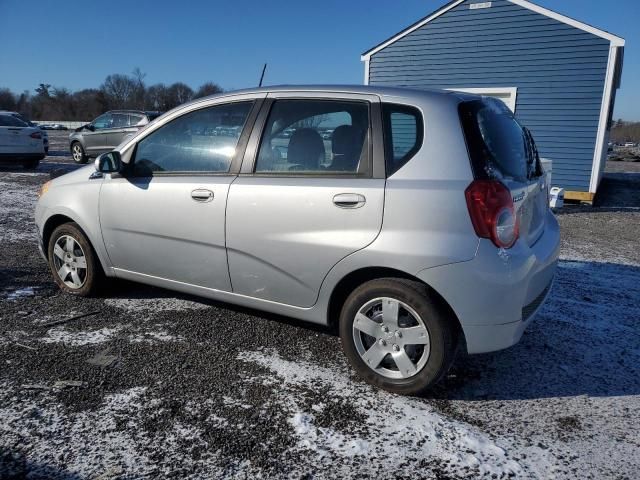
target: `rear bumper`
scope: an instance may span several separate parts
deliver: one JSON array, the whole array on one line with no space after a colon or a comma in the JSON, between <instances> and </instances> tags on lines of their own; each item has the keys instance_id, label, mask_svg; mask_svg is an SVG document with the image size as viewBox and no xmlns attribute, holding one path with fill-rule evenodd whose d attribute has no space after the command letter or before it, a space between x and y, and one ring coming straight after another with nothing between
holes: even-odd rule
<instances>
[{"instance_id":1,"label":"rear bumper","mask_svg":"<svg viewBox=\"0 0 640 480\"><path fill-rule=\"evenodd\" d=\"M470 261L424 270L417 276L440 293L456 313L465 335L468 353L483 353L507 348L517 343L550 292L556 268L560 244L560 233L558 223L552 213L548 210L544 233L531 248L520 240L510 250L498 250L489 240L481 240L476 257Z\"/></svg>"}]
</instances>

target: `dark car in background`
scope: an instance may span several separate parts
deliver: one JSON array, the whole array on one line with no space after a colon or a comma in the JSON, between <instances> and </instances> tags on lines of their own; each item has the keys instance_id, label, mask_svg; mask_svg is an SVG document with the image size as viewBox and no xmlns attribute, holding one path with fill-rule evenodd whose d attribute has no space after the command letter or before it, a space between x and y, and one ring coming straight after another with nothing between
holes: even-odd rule
<instances>
[{"instance_id":1,"label":"dark car in background","mask_svg":"<svg viewBox=\"0 0 640 480\"><path fill-rule=\"evenodd\" d=\"M83 164L87 162L89 158L94 158L101 154L112 150L120 144L124 139L134 135L140 129L162 114L164 112L133 110L115 110L104 113L89 123L75 130L69 137L71 153L75 162Z\"/></svg>"}]
</instances>

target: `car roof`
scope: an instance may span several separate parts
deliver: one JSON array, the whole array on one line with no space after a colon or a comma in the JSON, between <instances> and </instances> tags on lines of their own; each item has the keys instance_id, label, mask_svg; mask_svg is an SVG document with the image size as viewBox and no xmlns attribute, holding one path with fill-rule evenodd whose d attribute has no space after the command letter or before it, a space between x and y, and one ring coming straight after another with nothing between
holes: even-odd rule
<instances>
[{"instance_id":1,"label":"car roof","mask_svg":"<svg viewBox=\"0 0 640 480\"><path fill-rule=\"evenodd\" d=\"M251 88L224 92L201 98L194 100L183 105L187 105L197 103L208 99L229 97L242 94L257 94L284 92L304 92L362 94L377 95L381 97L401 97L408 100L423 100L427 97L438 98L449 98L456 99L456 101L479 98L478 95L469 94L445 90L433 89L417 89L401 87L369 86L370 85L278 85L274 86Z\"/></svg>"}]
</instances>

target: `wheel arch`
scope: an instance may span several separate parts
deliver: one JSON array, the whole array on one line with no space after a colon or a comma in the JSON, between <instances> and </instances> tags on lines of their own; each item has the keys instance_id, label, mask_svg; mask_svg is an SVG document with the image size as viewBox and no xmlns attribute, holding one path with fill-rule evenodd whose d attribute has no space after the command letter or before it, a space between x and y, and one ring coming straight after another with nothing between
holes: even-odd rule
<instances>
[{"instance_id":1,"label":"wheel arch","mask_svg":"<svg viewBox=\"0 0 640 480\"><path fill-rule=\"evenodd\" d=\"M427 288L433 299L442 310L448 313L447 317L451 319L455 330L456 337L461 344L466 347L466 340L464 336L464 332L461 324L453 309L442 295L435 289L422 280L415 276L407 273L401 270L387 267L366 267L352 271L341 278L335 285L330 295L327 310L327 323L331 329L335 329L338 327L340 312L346 300L354 289L366 282L382 278L395 278L409 280L422 284Z\"/></svg>"},{"instance_id":2,"label":"wheel arch","mask_svg":"<svg viewBox=\"0 0 640 480\"><path fill-rule=\"evenodd\" d=\"M95 243L90 234L87 233L87 229L82 226L82 223L71 217L65 214L58 213L50 216L45 222L42 231L42 242L44 254L48 261L49 259L48 247L51 236L55 229L61 225L68 223L74 223L86 237L92 249L94 254L98 260L103 272L108 272L107 267L97 250Z\"/></svg>"}]
</instances>

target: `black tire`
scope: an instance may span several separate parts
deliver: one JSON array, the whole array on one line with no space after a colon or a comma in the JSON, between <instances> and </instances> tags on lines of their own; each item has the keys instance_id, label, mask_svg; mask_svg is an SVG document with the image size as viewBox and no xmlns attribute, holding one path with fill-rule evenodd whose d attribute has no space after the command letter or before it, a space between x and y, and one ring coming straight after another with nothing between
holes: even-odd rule
<instances>
[{"instance_id":1,"label":"black tire","mask_svg":"<svg viewBox=\"0 0 640 480\"><path fill-rule=\"evenodd\" d=\"M76 223L67 223L59 226L54 230L49 240L48 247L48 260L51 271L55 281L60 288L65 292L73 295L86 297L95 294L104 279L104 273L97 257L87 237ZM72 237L81 249L85 260L86 268L83 276L80 268L78 268L78 273L83 281L82 285L76 288L72 288L59 274L59 268L55 263L61 259L55 252L56 243L65 236ZM65 277L68 281L72 281L70 275Z\"/></svg>"},{"instance_id":2,"label":"black tire","mask_svg":"<svg viewBox=\"0 0 640 480\"><path fill-rule=\"evenodd\" d=\"M422 395L442 378L452 365L456 351L454 319L450 318L450 314L435 301L427 286L418 282L396 278L383 278L367 282L355 289L347 299L341 311L339 328L342 346L346 356L353 367L364 380L373 385L397 394L410 395ZM404 303L416 312L424 324L429 335L430 350L426 362L417 373L407 378L389 378L375 371L367 365L358 352L353 331L354 320L361 308L371 301L381 297L388 297ZM384 357L386 361L393 357Z\"/></svg>"},{"instance_id":3,"label":"black tire","mask_svg":"<svg viewBox=\"0 0 640 480\"><path fill-rule=\"evenodd\" d=\"M24 169L33 170L37 169L38 165L39 167L40 160L28 160L23 162L23 167Z\"/></svg>"},{"instance_id":4,"label":"black tire","mask_svg":"<svg viewBox=\"0 0 640 480\"><path fill-rule=\"evenodd\" d=\"M82 164L86 164L88 160L88 156L87 156L81 143L76 141L71 144L70 150L71 150L72 157L75 163Z\"/></svg>"}]
</instances>

